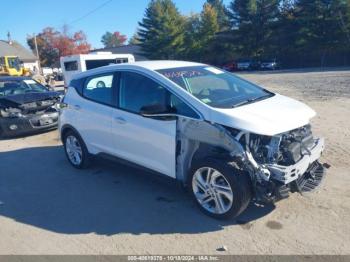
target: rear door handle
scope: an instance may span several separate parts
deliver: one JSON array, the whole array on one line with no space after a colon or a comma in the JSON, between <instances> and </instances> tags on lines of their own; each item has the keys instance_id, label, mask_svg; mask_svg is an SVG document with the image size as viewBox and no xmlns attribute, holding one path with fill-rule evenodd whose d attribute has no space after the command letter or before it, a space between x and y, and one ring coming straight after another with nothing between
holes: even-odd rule
<instances>
[{"instance_id":1,"label":"rear door handle","mask_svg":"<svg viewBox=\"0 0 350 262\"><path fill-rule=\"evenodd\" d=\"M114 117L114 119L117 123L122 124L126 124L127 122L124 118L120 117Z\"/></svg>"}]
</instances>

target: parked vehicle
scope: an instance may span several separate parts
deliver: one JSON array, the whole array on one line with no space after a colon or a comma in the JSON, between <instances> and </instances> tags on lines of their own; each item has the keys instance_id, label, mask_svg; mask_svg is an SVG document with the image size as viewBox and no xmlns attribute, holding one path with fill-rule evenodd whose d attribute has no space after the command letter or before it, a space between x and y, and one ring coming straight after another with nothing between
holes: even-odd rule
<instances>
[{"instance_id":1,"label":"parked vehicle","mask_svg":"<svg viewBox=\"0 0 350 262\"><path fill-rule=\"evenodd\" d=\"M280 66L278 62L274 59L269 59L271 60L265 60L261 62L260 67L263 70L274 70L279 69Z\"/></svg>"},{"instance_id":2,"label":"parked vehicle","mask_svg":"<svg viewBox=\"0 0 350 262\"><path fill-rule=\"evenodd\" d=\"M60 94L56 92L50 91L44 86L30 78L26 77L0 77L0 138L17 136L37 132L37 131L48 130L56 128L58 123L58 112L56 105L60 100Z\"/></svg>"},{"instance_id":3,"label":"parked vehicle","mask_svg":"<svg viewBox=\"0 0 350 262\"><path fill-rule=\"evenodd\" d=\"M46 77L54 74L53 68L47 67L42 67L42 74L46 79Z\"/></svg>"},{"instance_id":4,"label":"parked vehicle","mask_svg":"<svg viewBox=\"0 0 350 262\"><path fill-rule=\"evenodd\" d=\"M65 86L69 86L68 85L73 76L77 74L82 72L100 67L106 66L111 64L115 64L135 62L134 56L130 54L113 54L110 52L95 52L97 53L74 55L59 58L64 79Z\"/></svg>"},{"instance_id":5,"label":"parked vehicle","mask_svg":"<svg viewBox=\"0 0 350 262\"><path fill-rule=\"evenodd\" d=\"M260 69L260 63L254 60L250 59L241 59L237 61L237 70L256 70Z\"/></svg>"},{"instance_id":6,"label":"parked vehicle","mask_svg":"<svg viewBox=\"0 0 350 262\"><path fill-rule=\"evenodd\" d=\"M315 116L315 112L307 106L293 99L268 91L229 73L208 65L188 62L168 61L150 61L104 67L79 74L73 78L61 106L59 129L67 158L75 168L86 168L92 156L101 155L120 158L164 175L178 180L188 187L193 197L202 211L216 218L235 217L245 210L252 199L269 202L288 197L290 192L306 192L315 189L320 183L325 173L324 168L318 161L324 149L324 139L313 137L309 120Z\"/></svg>"},{"instance_id":7,"label":"parked vehicle","mask_svg":"<svg viewBox=\"0 0 350 262\"><path fill-rule=\"evenodd\" d=\"M227 63L222 66L223 69L230 72L233 72L237 70L237 63L235 61L231 61Z\"/></svg>"}]
</instances>

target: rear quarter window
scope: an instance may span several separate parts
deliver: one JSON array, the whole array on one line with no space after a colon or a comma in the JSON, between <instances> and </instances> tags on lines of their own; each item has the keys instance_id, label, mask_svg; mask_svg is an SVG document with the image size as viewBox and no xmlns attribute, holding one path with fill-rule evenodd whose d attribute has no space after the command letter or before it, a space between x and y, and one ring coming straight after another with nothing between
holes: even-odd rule
<instances>
[{"instance_id":1,"label":"rear quarter window","mask_svg":"<svg viewBox=\"0 0 350 262\"><path fill-rule=\"evenodd\" d=\"M102 104L109 105L113 105L113 84L114 74L112 73L110 74L102 75L98 76L94 76L87 79L83 89L83 96L88 99Z\"/></svg>"},{"instance_id":2,"label":"rear quarter window","mask_svg":"<svg viewBox=\"0 0 350 262\"><path fill-rule=\"evenodd\" d=\"M64 65L65 71L77 71L78 69L78 65L77 61L71 61L67 62L64 62Z\"/></svg>"}]
</instances>

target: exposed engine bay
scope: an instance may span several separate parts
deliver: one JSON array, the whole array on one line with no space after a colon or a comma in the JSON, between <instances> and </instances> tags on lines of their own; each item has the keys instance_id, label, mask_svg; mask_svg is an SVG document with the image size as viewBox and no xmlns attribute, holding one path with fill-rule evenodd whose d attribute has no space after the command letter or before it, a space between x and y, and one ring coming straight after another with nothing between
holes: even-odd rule
<instances>
[{"instance_id":1,"label":"exposed engine bay","mask_svg":"<svg viewBox=\"0 0 350 262\"><path fill-rule=\"evenodd\" d=\"M321 183L325 173L325 168L318 161L324 149L324 139L314 138L310 124L275 136L268 136L258 135L203 121L197 121L186 119L180 119L178 122L178 140L180 144L181 151L178 155L178 176L184 175L186 169L190 164L186 162L186 159L191 159L204 144L209 144L209 147L204 146L206 152L214 148L223 149L229 153L231 159L250 175L252 185L256 200L264 202L271 202L288 197L290 192L298 192L300 193L312 191Z\"/></svg>"},{"instance_id":2,"label":"exposed engine bay","mask_svg":"<svg viewBox=\"0 0 350 262\"><path fill-rule=\"evenodd\" d=\"M308 125L274 137L261 136L257 135L250 135L248 143L250 144L248 146L256 161L260 164L264 164L268 163L273 164L283 165L287 166L295 164L305 155L309 155L311 150L315 143L311 130L311 126ZM246 143L246 139L243 139L242 143Z\"/></svg>"}]
</instances>

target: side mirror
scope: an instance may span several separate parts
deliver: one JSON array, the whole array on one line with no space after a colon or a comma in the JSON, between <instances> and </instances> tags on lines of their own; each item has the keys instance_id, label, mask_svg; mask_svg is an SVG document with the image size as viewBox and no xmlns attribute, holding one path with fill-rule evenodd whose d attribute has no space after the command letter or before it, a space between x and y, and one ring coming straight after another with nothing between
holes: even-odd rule
<instances>
[{"instance_id":1,"label":"side mirror","mask_svg":"<svg viewBox=\"0 0 350 262\"><path fill-rule=\"evenodd\" d=\"M140 113L142 116L156 119L163 120L173 120L177 119L177 117L174 111L168 107L164 105L160 104L153 104L151 105L147 105L142 107L140 111Z\"/></svg>"}]
</instances>

